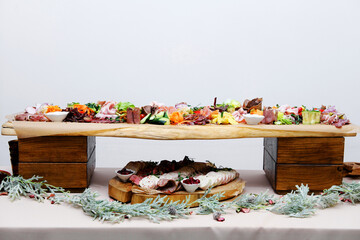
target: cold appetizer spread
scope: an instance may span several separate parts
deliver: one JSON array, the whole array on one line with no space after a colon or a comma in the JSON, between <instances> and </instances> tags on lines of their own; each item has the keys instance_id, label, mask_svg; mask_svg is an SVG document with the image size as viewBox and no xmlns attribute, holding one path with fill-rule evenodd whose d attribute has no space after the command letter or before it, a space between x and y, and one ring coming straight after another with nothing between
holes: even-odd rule
<instances>
[{"instance_id":1,"label":"cold appetizer spread","mask_svg":"<svg viewBox=\"0 0 360 240\"><path fill-rule=\"evenodd\" d=\"M149 105L138 107L129 102L101 101L94 103L81 104L76 102L67 104L67 108L61 108L57 105L47 104L40 104L26 108L24 113L16 114L13 120L18 121L41 121L95 123L117 123L140 124L180 125L230 124L235 125L240 123L253 125L260 124L273 124L280 125L303 124L322 124L333 125L340 127L351 122L344 114L337 111L334 106L324 106L308 109L304 106L296 107L292 107L288 105L281 105L263 107L263 98L255 98L251 100L246 99L243 103L235 100L228 100L220 104L217 103L217 99L215 97L214 104L206 106L198 106L194 107L184 102L179 103L174 106L170 106L152 101Z\"/></svg>"},{"instance_id":2,"label":"cold appetizer spread","mask_svg":"<svg viewBox=\"0 0 360 240\"><path fill-rule=\"evenodd\" d=\"M130 182L139 187L145 192L154 193L154 192L167 194L171 194L177 191L184 189L189 192L192 192L199 188L202 190L206 190L217 186L224 185L239 177L238 171L228 168L218 168L213 164L209 162L197 162L190 160L187 156L181 161L174 161L164 160L159 163L144 161L134 161L130 162L122 169L116 172L127 174L132 174L127 181ZM119 175L117 176L123 181Z\"/></svg>"}]
</instances>

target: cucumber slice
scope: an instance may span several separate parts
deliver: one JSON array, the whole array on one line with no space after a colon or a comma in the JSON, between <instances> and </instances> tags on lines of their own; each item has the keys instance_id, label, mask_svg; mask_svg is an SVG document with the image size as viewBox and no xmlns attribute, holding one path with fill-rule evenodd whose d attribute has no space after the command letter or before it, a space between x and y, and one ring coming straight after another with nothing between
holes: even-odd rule
<instances>
[{"instance_id":1,"label":"cucumber slice","mask_svg":"<svg viewBox=\"0 0 360 240\"><path fill-rule=\"evenodd\" d=\"M170 123L170 119L166 118L157 118L153 120L149 120L151 121L149 123L153 124L164 125L169 125Z\"/></svg>"},{"instance_id":2,"label":"cucumber slice","mask_svg":"<svg viewBox=\"0 0 360 240\"><path fill-rule=\"evenodd\" d=\"M166 112L165 110L163 118L164 117L165 118L169 118L167 110Z\"/></svg>"},{"instance_id":3,"label":"cucumber slice","mask_svg":"<svg viewBox=\"0 0 360 240\"><path fill-rule=\"evenodd\" d=\"M155 115L151 115L149 119L151 121L155 119L157 117Z\"/></svg>"},{"instance_id":4,"label":"cucumber slice","mask_svg":"<svg viewBox=\"0 0 360 240\"><path fill-rule=\"evenodd\" d=\"M166 112L162 111L164 112L161 112L157 114L156 113L156 118L160 118L164 117L164 113Z\"/></svg>"},{"instance_id":5,"label":"cucumber slice","mask_svg":"<svg viewBox=\"0 0 360 240\"><path fill-rule=\"evenodd\" d=\"M164 125L169 125L170 123L170 119L165 117L161 118L159 120L164 122Z\"/></svg>"},{"instance_id":6,"label":"cucumber slice","mask_svg":"<svg viewBox=\"0 0 360 240\"><path fill-rule=\"evenodd\" d=\"M151 113L147 114L140 122L142 124L146 123L149 118L150 118L151 114Z\"/></svg>"}]
</instances>

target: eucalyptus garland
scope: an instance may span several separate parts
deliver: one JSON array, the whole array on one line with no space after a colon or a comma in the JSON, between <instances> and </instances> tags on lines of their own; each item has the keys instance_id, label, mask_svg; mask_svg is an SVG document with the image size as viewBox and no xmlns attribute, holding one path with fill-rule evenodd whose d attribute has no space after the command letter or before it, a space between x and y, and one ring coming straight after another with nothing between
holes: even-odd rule
<instances>
[{"instance_id":1,"label":"eucalyptus garland","mask_svg":"<svg viewBox=\"0 0 360 240\"><path fill-rule=\"evenodd\" d=\"M296 186L297 190L291 192L283 196L276 197L265 192L258 194L247 193L239 196L231 202L219 202L224 193L218 193L210 196L211 189L207 190L201 198L192 203L189 202L189 197L184 201L170 201L165 197L158 196L154 199L148 199L142 203L134 204L126 204L116 201L110 201L105 199L99 200L98 198L99 194L90 189L86 189L82 194L71 194L62 188L51 185L45 181L39 181L43 178L36 176L26 179L20 176L8 176L0 183L0 191L3 191L0 195L7 195L13 201L21 198L21 196L32 198L42 203L46 198L53 204L58 204L65 203L82 209L84 213L100 221L118 222L135 217L147 217L151 222L170 221L174 219L186 218L193 213L201 215L206 215L213 214L213 218L218 221L222 221L226 220L220 215L226 213L226 209L234 209L239 213L241 212L246 213L252 210L264 209L277 214L287 215L291 217L305 218L314 215L317 209L322 209L334 206L341 201L354 204L360 202L360 182L344 183L340 186L335 185L325 191L320 195L309 194L309 189L307 185ZM194 210L190 209L190 204L196 203L200 206Z\"/></svg>"}]
</instances>

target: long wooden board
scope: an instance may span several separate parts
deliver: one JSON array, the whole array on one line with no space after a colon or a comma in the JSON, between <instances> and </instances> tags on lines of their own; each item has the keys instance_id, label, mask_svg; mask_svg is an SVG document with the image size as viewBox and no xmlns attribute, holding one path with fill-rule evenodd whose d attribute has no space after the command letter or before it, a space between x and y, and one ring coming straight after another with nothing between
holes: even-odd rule
<instances>
[{"instance_id":1,"label":"long wooden board","mask_svg":"<svg viewBox=\"0 0 360 240\"><path fill-rule=\"evenodd\" d=\"M355 136L360 129L352 124L337 128L333 126L317 124L318 125L248 125L244 124L234 125L228 125L178 126L167 125L163 126L147 124L136 125L123 123L113 124L87 123L67 123L63 122L59 123L49 122L25 122L18 121L5 123L2 127L2 135L16 135L20 138L47 136L92 136L115 137L138 138L146 139L165 140L210 139L258 138L279 137L324 137Z\"/></svg>"},{"instance_id":2,"label":"long wooden board","mask_svg":"<svg viewBox=\"0 0 360 240\"><path fill-rule=\"evenodd\" d=\"M130 202L133 204L140 203L150 198L153 199L159 195L153 195L134 193L131 191L132 187L132 183L122 183L116 176L109 181L109 188L108 192L109 196L117 200L125 203ZM241 194L245 186L245 182L240 178L238 178L225 185L219 186L212 189L208 196L211 196L217 193L223 193L224 197L220 200L224 200L232 198ZM193 193L189 193L185 191L179 191L169 195L165 194L160 194L161 197L165 196L173 201L184 201L188 196L190 199L189 204L200 198L204 195L205 191L198 190ZM191 204L192 208L198 206L198 204Z\"/></svg>"}]
</instances>

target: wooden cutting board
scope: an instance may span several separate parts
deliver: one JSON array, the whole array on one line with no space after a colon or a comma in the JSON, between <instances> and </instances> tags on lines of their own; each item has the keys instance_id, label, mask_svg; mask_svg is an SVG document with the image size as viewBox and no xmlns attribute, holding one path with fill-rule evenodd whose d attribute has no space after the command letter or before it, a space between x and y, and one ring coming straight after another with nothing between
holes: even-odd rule
<instances>
[{"instance_id":1,"label":"wooden cutting board","mask_svg":"<svg viewBox=\"0 0 360 240\"><path fill-rule=\"evenodd\" d=\"M109 182L109 186L108 193L110 197L119 201L126 203L130 202L132 204L140 203L150 198L153 199L157 197L157 195L153 195L134 193L132 191L132 183L124 183L120 181L118 177L113 177ZM223 191L224 197L220 200L224 200L232 198L241 194L245 186L245 181L240 178L238 178L225 185L219 186L212 189L212 191L207 196L211 196L217 193L222 193ZM175 201L181 201L186 200L186 196L190 196L190 204L203 196L205 191L199 190L193 193L189 193L185 191L179 191L169 195L167 194L160 194L160 196L167 196L170 200ZM192 204L191 207L195 207L199 205L196 204Z\"/></svg>"}]
</instances>

